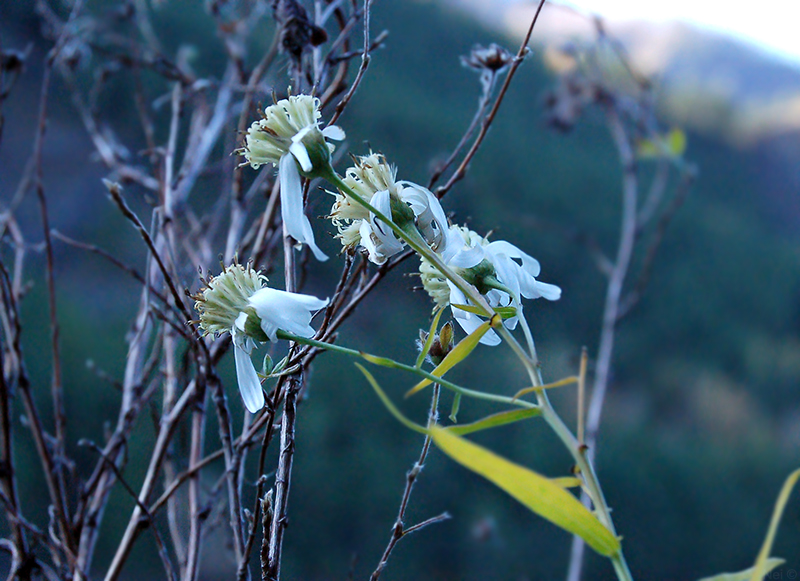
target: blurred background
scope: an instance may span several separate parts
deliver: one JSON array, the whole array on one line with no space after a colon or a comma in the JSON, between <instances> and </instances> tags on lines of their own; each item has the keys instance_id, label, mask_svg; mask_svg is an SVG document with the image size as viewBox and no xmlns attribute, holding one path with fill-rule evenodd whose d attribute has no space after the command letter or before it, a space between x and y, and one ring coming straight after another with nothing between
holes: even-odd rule
<instances>
[{"instance_id":1,"label":"blurred background","mask_svg":"<svg viewBox=\"0 0 800 581\"><path fill-rule=\"evenodd\" d=\"M682 127L689 137L685 158L698 166L697 180L665 232L643 300L620 324L598 449L598 470L636 580L686 580L749 567L757 553L783 479L800 464L800 63L786 49L767 48L697 24L661 19L657 21L608 21L608 30L625 44L635 67L653 80L660 118L665 127ZM622 172L602 115L589 109L570 133L555 132L545 124L544 96L555 87L560 64L553 47L592 39L585 15L550 4L533 34L533 53L523 65L468 176L445 199L445 209L477 231L512 242L541 260L541 280L560 285L564 296L556 303L537 301L526 306L548 381L576 372L582 345L595 357L606 285L584 242L589 239L613 256L618 233ZM364 578L373 570L390 535L407 471L418 457L421 440L390 417L350 362L328 354L319 358L298 423L297 455L284 560L284 578L310 580ZM458 61L477 43L497 42L515 52L535 5L525 2L445 0L374 3L372 28L391 32L383 48L376 51L364 82L339 124L348 132L347 151L363 155L371 146L399 166L399 177L425 184L435 165L456 145L474 113L480 91L478 76ZM570 537L522 508L489 484L433 450L414 492L407 524L448 511L454 518L402 540L386 571L384 579L562 579L567 571ZM114 417L118 393L97 371L119 378L126 353L125 339L139 287L97 257L61 245L56 255L69 421L76 436L102 440L104 417ZM55 79L44 152L52 226L64 234L108 248L123 260L142 268L146 249L107 199L99 179L105 175L63 86ZM0 145L0 204L9 206L31 151L46 43L32 1L0 3L1 47L31 51L17 86L4 105L5 124ZM340 343L413 362L418 328L427 328L431 305L410 262L368 299L343 335ZM220 77L224 63L213 24L198 3L153 2L154 24L170 56L182 51L196 70ZM474 439L546 475L567 475L572 463L546 429L532 421ZM49 384L50 364L44 268L41 253L33 252L27 268L32 287L23 305L25 350L34 386ZM511 394L519 387L519 372L507 350L484 348L452 377L453 381ZM97 105L118 130L128 126L130 155L142 144L123 81L99 97ZM800 570L800 502L795 495L789 505L773 553L788 560L783 572ZM127 519L133 502L118 490L105 521L95 572L103 571L122 532L113 515ZM423 422L426 395L401 401L411 380L379 369L377 377L408 415ZM225 524L220 522L218 549L204 552L204 579L231 579ZM23 501L45 496L30 440L18 437L19 458L26 473ZM152 542L144 534L126 578L148 579L159 569ZM153 427L142 424L125 477L140 481ZM36 251L42 233L35 199L29 195L16 211ZM313 271L306 293L328 294L336 264ZM589 553L584 579L612 579L614 573L604 560ZM557 409L574 425L575 395L570 387L553 395ZM468 402L458 417L464 423L494 410ZM337 253L337 240L318 234L327 253ZM236 390L231 361L225 378L231 395ZM265 47L273 24L263 19ZM133 189L132 204L148 207ZM779 28L786 15L768 14ZM188 277L184 285L195 291L198 281ZM329 211L323 199L315 214Z\"/></svg>"}]
</instances>

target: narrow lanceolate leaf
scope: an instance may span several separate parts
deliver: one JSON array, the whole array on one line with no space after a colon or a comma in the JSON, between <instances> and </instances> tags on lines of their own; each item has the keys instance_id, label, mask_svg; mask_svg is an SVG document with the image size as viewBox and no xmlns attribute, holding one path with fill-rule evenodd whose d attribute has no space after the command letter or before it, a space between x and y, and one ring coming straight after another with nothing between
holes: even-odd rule
<instances>
[{"instance_id":1,"label":"narrow lanceolate leaf","mask_svg":"<svg viewBox=\"0 0 800 581\"><path fill-rule=\"evenodd\" d=\"M367 361L376 365L391 368L398 368L398 363L392 359L384 357L372 355L361 351L360 356Z\"/></svg>"},{"instance_id":2,"label":"narrow lanceolate leaf","mask_svg":"<svg viewBox=\"0 0 800 581\"><path fill-rule=\"evenodd\" d=\"M411 430L421 433L427 433L425 429L405 417L394 405L382 389L375 378L360 364L356 363L354 364L362 373L366 378L382 402L390 413L400 422Z\"/></svg>"},{"instance_id":3,"label":"narrow lanceolate leaf","mask_svg":"<svg viewBox=\"0 0 800 581\"><path fill-rule=\"evenodd\" d=\"M749 581L757 568L753 567L739 572L731 573L724 573L701 579L698 581ZM785 559L775 558L770 558L765 561L759 581L765 577L770 572L784 563Z\"/></svg>"},{"instance_id":4,"label":"narrow lanceolate leaf","mask_svg":"<svg viewBox=\"0 0 800 581\"><path fill-rule=\"evenodd\" d=\"M782 515L791 493L800 476L800 468L791 473L784 483L775 505L773 513L767 533L761 549L754 565L750 581L761 581L768 572L767 563Z\"/></svg>"},{"instance_id":5,"label":"narrow lanceolate leaf","mask_svg":"<svg viewBox=\"0 0 800 581\"><path fill-rule=\"evenodd\" d=\"M515 400L525 395L539 390L556 388L579 382L579 377L575 376L571 376L560 380L540 386L529 387L519 391L513 397Z\"/></svg>"},{"instance_id":6,"label":"narrow lanceolate leaf","mask_svg":"<svg viewBox=\"0 0 800 581\"><path fill-rule=\"evenodd\" d=\"M491 326L492 320L484 322L474 331L457 344L453 349L430 374L440 377L466 358L475 348L483 336ZM434 383L429 379L424 379L407 392L405 396L406 398L418 392L428 385Z\"/></svg>"},{"instance_id":7,"label":"narrow lanceolate leaf","mask_svg":"<svg viewBox=\"0 0 800 581\"><path fill-rule=\"evenodd\" d=\"M459 304L457 303L451 305L451 306L470 313L483 317L487 317L488 315L483 308L472 305ZM516 307L494 307L493 311L501 317L501 319L507 319L518 315Z\"/></svg>"},{"instance_id":8,"label":"narrow lanceolate leaf","mask_svg":"<svg viewBox=\"0 0 800 581\"><path fill-rule=\"evenodd\" d=\"M535 472L501 457L486 449L457 436L448 429L433 425L428 432L437 446L458 463L489 480L533 512L555 524L561 528L584 539L588 545L603 556L612 557L620 551L620 541L585 507L570 493L553 481Z\"/></svg>"},{"instance_id":9,"label":"narrow lanceolate leaf","mask_svg":"<svg viewBox=\"0 0 800 581\"><path fill-rule=\"evenodd\" d=\"M512 423L532 417L542 414L539 408L527 408L525 409L518 409L494 414L472 423L458 426L453 426L445 428L452 433L461 436L471 433Z\"/></svg>"}]
</instances>

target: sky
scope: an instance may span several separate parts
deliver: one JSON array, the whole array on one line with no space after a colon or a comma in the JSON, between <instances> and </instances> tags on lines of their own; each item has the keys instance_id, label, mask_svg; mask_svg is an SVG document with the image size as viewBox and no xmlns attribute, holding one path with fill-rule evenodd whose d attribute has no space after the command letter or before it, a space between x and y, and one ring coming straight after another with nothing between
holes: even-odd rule
<instances>
[{"instance_id":1,"label":"sky","mask_svg":"<svg viewBox=\"0 0 800 581\"><path fill-rule=\"evenodd\" d=\"M756 45L768 52L784 58L800 66L800 34L797 27L800 22L800 3L795 0L761 0L753 3L719 0L562 0L561 3L575 6L601 15L610 20L646 20L658 22L681 20L740 38Z\"/></svg>"}]
</instances>

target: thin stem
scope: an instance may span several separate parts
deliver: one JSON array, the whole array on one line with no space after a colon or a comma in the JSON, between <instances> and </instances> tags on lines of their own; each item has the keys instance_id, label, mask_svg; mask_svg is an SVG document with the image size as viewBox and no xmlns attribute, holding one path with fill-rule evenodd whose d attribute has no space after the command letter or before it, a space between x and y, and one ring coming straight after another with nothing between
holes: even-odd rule
<instances>
[{"instance_id":1,"label":"thin stem","mask_svg":"<svg viewBox=\"0 0 800 581\"><path fill-rule=\"evenodd\" d=\"M593 464L596 452L596 446L601 416L608 384L623 286L632 258L636 237L638 184L634 154L622 121L612 105L607 108L608 123L623 167L623 209L621 221L621 229L617 254L607 286L599 348L592 394L590 398L585 427L586 433L583 448L589 465ZM567 581L579 581L581 573L585 542L579 537L574 535ZM598 509L597 499L592 496L591 500ZM588 498L583 496L584 503L588 505Z\"/></svg>"},{"instance_id":2,"label":"thin stem","mask_svg":"<svg viewBox=\"0 0 800 581\"><path fill-rule=\"evenodd\" d=\"M422 524L433 524L427 521L409 529L404 528L404 522L405 514L415 482L424 466L431 443L431 436L426 433L419 458L412 468L406 475L406 483L396 520L392 530L392 534L378 565L370 577L370 581L377 581L385 567L394 548L400 539L414 530L419 530ZM434 384L428 418L427 428L438 423L438 407L440 388L439 384Z\"/></svg>"},{"instance_id":3,"label":"thin stem","mask_svg":"<svg viewBox=\"0 0 800 581\"><path fill-rule=\"evenodd\" d=\"M262 574L270 581L278 581L280 577L280 570L283 536L287 525L288 499L291 486L291 478L295 447L295 431L297 396L302 385L302 377L289 377L284 402L284 409L281 424L281 436L278 466L275 478L275 490L274 513L271 524L268 554L268 569Z\"/></svg>"},{"instance_id":4,"label":"thin stem","mask_svg":"<svg viewBox=\"0 0 800 581\"><path fill-rule=\"evenodd\" d=\"M483 120L480 131L473 144L456 170L451 176L445 185L437 188L436 193L437 197L441 198L452 188L454 184L463 178L469 164L481 145L502 103L514 76L528 51L527 47L540 13L546 0L540 0L531 23L505 79L492 108Z\"/></svg>"},{"instance_id":5,"label":"thin stem","mask_svg":"<svg viewBox=\"0 0 800 581\"><path fill-rule=\"evenodd\" d=\"M462 395L477 399L528 408L536 408L537 405L527 401L497 394L492 394L465 388L416 367L387 359L382 360L388 366L415 374L431 381ZM278 338L296 342L358 358L363 358L374 363L373 358L364 352L332 344L298 336L278 330L277 334Z\"/></svg>"},{"instance_id":6,"label":"thin stem","mask_svg":"<svg viewBox=\"0 0 800 581\"><path fill-rule=\"evenodd\" d=\"M476 305L485 310L485 316L491 316L494 312L486 300L474 287L453 271L444 263L439 255L430 248L415 228L403 229L357 194L339 177L333 169L329 167L329 171L324 177L354 201L368 210L377 218L390 227L395 234L403 240L415 251L431 263Z\"/></svg>"}]
</instances>

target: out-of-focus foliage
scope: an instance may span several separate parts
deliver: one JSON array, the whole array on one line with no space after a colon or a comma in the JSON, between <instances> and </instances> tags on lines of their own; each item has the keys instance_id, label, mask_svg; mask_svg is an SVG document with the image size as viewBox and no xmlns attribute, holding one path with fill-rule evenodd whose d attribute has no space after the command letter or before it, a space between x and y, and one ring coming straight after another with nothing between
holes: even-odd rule
<instances>
[{"instance_id":1,"label":"out-of-focus foliage","mask_svg":"<svg viewBox=\"0 0 800 581\"><path fill-rule=\"evenodd\" d=\"M800 218L784 211L798 193L785 188L792 165L766 157L769 146L735 149L712 138L689 134L686 155L700 167L699 179L666 234L644 300L620 326L611 390L598 451L599 471L636 579L686 579L749 566L762 538L780 482L796 462L800 440ZM502 226L498 234L536 256L543 263L547 279L565 290L559 303L532 305L529 312L548 380L575 373L581 345L595 346L605 284L581 242L590 238L611 252L616 237L621 172L601 119L590 115L568 136L551 133L541 121L541 96L553 81L534 52L521 69L486 143L464 181L445 198L450 208L481 232ZM284 560L285 579L343 579L351 565L362 579L376 564L393 524L406 470L416 459L420 437L394 422L350 363L328 355L320 359L297 433L298 453ZM430 3L378 2L374 9L372 27L390 29L386 48L375 52L364 83L340 123L348 132L348 151L363 155L371 144L399 166L401 178L424 183L431 170L429 160L444 157L470 120L479 94L478 76L458 63L474 43L502 40ZM569 536L529 514L481 479L434 452L418 483L409 519L420 520L447 510L454 518L402 541L385 576L392 579L557 579L566 568ZM103 428L95 411L116 400L114 389L85 368L87 358L113 376L122 370L124 325L134 311L134 285L125 279L100 279L97 257L75 255L79 262L62 266L59 290L70 421L99 441ZM54 228L115 248L127 261L141 258L139 243L105 201L99 182L103 170L88 159L89 146L66 100L56 103L45 155L58 177ZM428 296L407 291L418 283L394 273L394 281L364 304L374 315L357 318L357 328L341 338L349 346L368 349L378 344L396 359L413 363L418 328L428 328ZM158 3L156 27L170 30L168 51L188 50L194 66L217 72L219 43L199 3ZM37 70L31 66L5 105L6 123L0 151L0 188L5 202L30 145ZM476 437L479 442L545 474L568 473L571 463L534 419ZM36 35L36 21L14 2L0 7L2 42L23 44ZM470 367L468 361L447 376L465 385L491 385L510 396L518 388L502 368ZM22 307L39 328L26 328L25 352L48 353L41 278ZM790 502L773 554L787 557L786 568L800 569L797 503ZM98 103L110 116L132 115L122 82ZM413 383L382 369L379 378L397 402ZM587 579L612 578L605 561L589 555ZM150 426L143 425L130 453L135 457L152 445ZM567 418L575 402L568 386L552 396ZM112 547L121 532L109 519L100 549ZM402 404L407 415L424 418L424 397ZM108 510L129 513L131 500L117 492ZM225 547L205 557L209 580L214 578L214 561L225 560ZM143 469L132 460L125 476L137 482ZM34 385L47 385L46 372L31 368ZM145 577L149 558L146 548L137 551ZM478 418L467 406L458 418L465 423ZM18 441L23 469L25 453L31 443ZM320 245L332 254L337 243L323 239ZM236 391L232 370L225 380L230 391ZM264 18L265 49L272 25ZM33 488L21 491L21 496L43 494Z\"/></svg>"}]
</instances>

